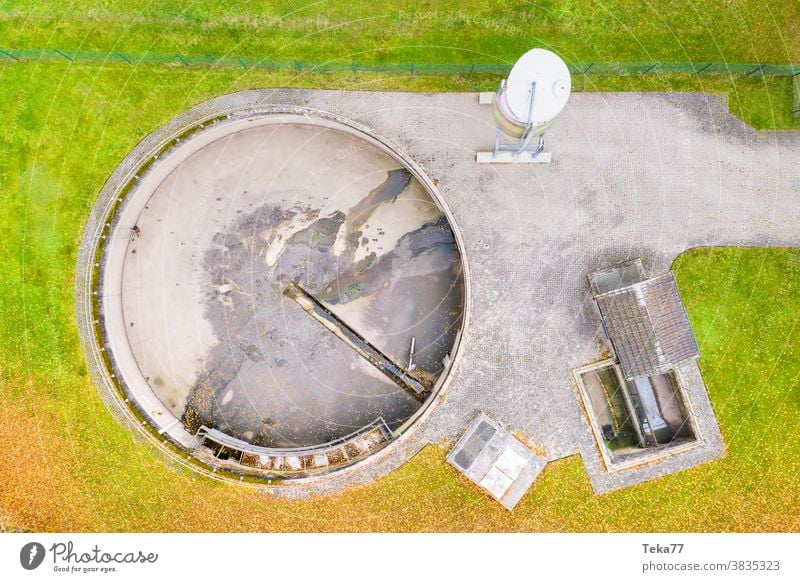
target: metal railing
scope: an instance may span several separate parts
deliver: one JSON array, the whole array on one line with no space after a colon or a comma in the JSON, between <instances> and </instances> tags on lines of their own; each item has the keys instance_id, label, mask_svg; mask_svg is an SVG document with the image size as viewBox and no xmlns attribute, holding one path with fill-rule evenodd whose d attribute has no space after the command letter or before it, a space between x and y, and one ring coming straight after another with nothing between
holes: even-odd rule
<instances>
[{"instance_id":1,"label":"metal railing","mask_svg":"<svg viewBox=\"0 0 800 582\"><path fill-rule=\"evenodd\" d=\"M208 439L224 448L242 453L250 453L259 455L280 456L291 456L308 455L328 451L351 442L375 429L379 429L383 436L388 442L393 436L392 432L381 416L368 424L347 435L321 444L308 446L288 448L270 448L251 444L204 425L196 432L199 447Z\"/></svg>"}]
</instances>

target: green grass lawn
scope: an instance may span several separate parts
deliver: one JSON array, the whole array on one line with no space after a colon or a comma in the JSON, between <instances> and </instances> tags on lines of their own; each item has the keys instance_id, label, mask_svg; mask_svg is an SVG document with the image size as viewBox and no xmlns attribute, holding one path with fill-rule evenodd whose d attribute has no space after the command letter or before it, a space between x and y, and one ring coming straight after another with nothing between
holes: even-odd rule
<instances>
[{"instance_id":1,"label":"green grass lawn","mask_svg":"<svg viewBox=\"0 0 800 582\"><path fill-rule=\"evenodd\" d=\"M0 525L52 531L139 530L187 531L316 530L534 530L538 531L727 530L800 530L800 441L795 436L800 409L798 327L800 319L800 252L794 250L722 249L690 251L676 262L677 277L703 352L701 364L729 451L721 461L621 491L594 497L579 458L549 464L521 505L511 514L456 475L444 461L444 450L431 446L399 470L376 482L332 497L300 502L278 502L258 492L210 481L167 465L150 446L139 443L109 415L89 378L78 343L73 310L73 284L77 247L88 213L104 181L130 149L149 132L197 102L226 92L253 87L296 86L359 89L468 90L493 87L497 79L376 74L325 75L149 66L4 63L0 69L0 354ZM603 4L587 14L588 2L550 3L546 24L506 16L509 25L529 27L518 34L487 41L472 15L449 31L441 28L449 19L436 4L423 5L432 21L395 22L378 8L349 11L331 3L321 16L298 11L279 25L274 19L289 3L243 16L226 15L222 4L201 4L175 18L180 11L147 3L104 3L104 12L87 9L88 3L0 3L0 46L47 46L165 51L173 49L314 57L333 46L336 58L434 59L510 59L543 39L575 60L594 54L616 60L687 57L708 59L798 61L797 3L781 7L755 2L733 9L726 1L693 3L694 25L664 3L655 3L675 18L645 24L632 16L646 9L634 8L623 16L636 33L613 36ZM732 109L763 128L790 125L774 104L790 98L782 79L688 79L657 77L588 77L579 88L679 88L731 91ZM372 14L387 23L380 33L355 22ZM756 42L773 27L780 31L779 42ZM449 49L434 46L449 38ZM483 8L477 2L462 10Z\"/></svg>"},{"instance_id":2,"label":"green grass lawn","mask_svg":"<svg viewBox=\"0 0 800 582\"><path fill-rule=\"evenodd\" d=\"M744 0L732 3L724 0L695 0L691 2L620 0L609 2L594 0L538 0L534 2L467 0L400 0L368 2L349 0L300 3L289 0L242 3L179 0L167 3L148 0L65 1L15 0L0 2L0 37L12 48L42 48L43 43L56 48L220 54L225 53L288 59L388 62L513 62L518 55L534 45L549 47L573 61L684 60L781 63L800 62L800 5L795 1Z\"/></svg>"},{"instance_id":3,"label":"green grass lawn","mask_svg":"<svg viewBox=\"0 0 800 582\"><path fill-rule=\"evenodd\" d=\"M86 216L103 182L126 152L146 133L195 102L223 92L273 81L269 76L244 77L233 71L136 69L27 64L3 69L0 106L7 125L0 139L0 313L0 435L4 446L0 453L0 508L15 526L52 530L227 529L545 529L549 530L724 529L798 529L800 442L793 437L800 408L797 326L800 315L800 252L787 250L706 250L687 253L676 264L678 279L702 347L702 366L730 453L722 461L630 489L598 497L593 496L578 458L550 465L519 509L509 514L457 477L443 462L443 451L432 447L384 480L332 498L298 503L275 503L266 497L169 468L149 446L138 444L106 411L87 374L76 336L72 291L76 250Z\"/></svg>"},{"instance_id":4,"label":"green grass lawn","mask_svg":"<svg viewBox=\"0 0 800 582\"><path fill-rule=\"evenodd\" d=\"M512 64L527 49L539 45L556 51L569 61L685 61L741 63L800 63L800 3L795 1L745 0L733 3L723 0L695 0L689 4L667 0L602 2L593 0L519 2L472 0L365 2L331 0L304 5L284 0L252 3L125 0L56 2L36 0L0 1L0 49L43 49L112 51L167 54L230 55L277 60L375 64L458 63ZM573 79L576 90L698 90L729 93L732 112L758 128L800 128L800 120L792 116L792 94L790 78L704 76L652 74L648 75L590 75ZM496 88L498 77L449 78L445 76L409 79L407 74L330 77L305 73L269 76L271 82L287 86L312 86L422 90L488 90ZM254 80L265 77L243 75Z\"/></svg>"}]
</instances>

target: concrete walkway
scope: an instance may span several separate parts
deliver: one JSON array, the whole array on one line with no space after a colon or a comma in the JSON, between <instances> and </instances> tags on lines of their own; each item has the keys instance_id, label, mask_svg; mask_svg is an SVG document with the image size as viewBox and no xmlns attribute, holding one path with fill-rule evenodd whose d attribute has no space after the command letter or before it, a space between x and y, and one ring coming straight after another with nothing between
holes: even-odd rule
<instances>
[{"instance_id":1,"label":"concrete walkway","mask_svg":"<svg viewBox=\"0 0 800 582\"><path fill-rule=\"evenodd\" d=\"M575 94L547 137L547 151L554 153L551 165L490 166L475 164L475 152L492 148L494 132L490 109L478 103L478 94L431 94L264 90L227 96L202 104L158 132L169 132L211 112L261 103L295 104L330 111L364 124L401 147L435 180L462 234L471 271L471 317L458 374L439 404L412 435L358 466L317 482L280 488L285 494L300 496L368 481L400 465L425 443L457 438L481 410L541 446L550 460L581 453L597 493L631 484L717 457L723 452L718 432L704 453L651 465L645 471L611 474L603 471L571 377L572 369L600 358L603 338L586 279L586 273L640 255L653 275L668 270L673 259L685 249L701 245L798 245L800 241L800 132L757 133L730 115L722 98L700 94ZM701 414L712 413L704 394L689 394ZM682 371L690 380L695 368Z\"/></svg>"}]
</instances>

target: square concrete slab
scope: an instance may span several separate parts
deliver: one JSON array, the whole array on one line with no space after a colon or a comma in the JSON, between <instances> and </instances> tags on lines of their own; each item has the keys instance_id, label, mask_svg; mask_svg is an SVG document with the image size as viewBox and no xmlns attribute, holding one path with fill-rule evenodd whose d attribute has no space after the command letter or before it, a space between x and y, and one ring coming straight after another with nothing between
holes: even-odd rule
<instances>
[{"instance_id":1,"label":"square concrete slab","mask_svg":"<svg viewBox=\"0 0 800 582\"><path fill-rule=\"evenodd\" d=\"M482 412L470 426L447 457L448 462L478 485L486 490L505 507L510 510L516 505L546 464L546 460L535 454L521 442Z\"/></svg>"},{"instance_id":2,"label":"square concrete slab","mask_svg":"<svg viewBox=\"0 0 800 582\"><path fill-rule=\"evenodd\" d=\"M506 449L500 456L495 463L495 467L512 479L516 479L528 463L527 459L510 449Z\"/></svg>"},{"instance_id":3,"label":"square concrete slab","mask_svg":"<svg viewBox=\"0 0 800 582\"><path fill-rule=\"evenodd\" d=\"M496 499L500 500L513 483L515 481L495 466L493 466L482 480L481 479L480 485L491 493Z\"/></svg>"}]
</instances>

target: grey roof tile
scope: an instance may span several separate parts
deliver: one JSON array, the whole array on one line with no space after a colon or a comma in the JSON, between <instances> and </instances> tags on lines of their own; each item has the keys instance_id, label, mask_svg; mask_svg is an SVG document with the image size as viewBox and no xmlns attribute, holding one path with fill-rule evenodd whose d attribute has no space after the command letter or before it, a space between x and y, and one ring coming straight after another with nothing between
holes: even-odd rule
<instances>
[{"instance_id":1,"label":"grey roof tile","mask_svg":"<svg viewBox=\"0 0 800 582\"><path fill-rule=\"evenodd\" d=\"M699 355L699 350L672 272L628 286L595 296L606 329L624 374L627 378L664 373Z\"/></svg>"}]
</instances>

